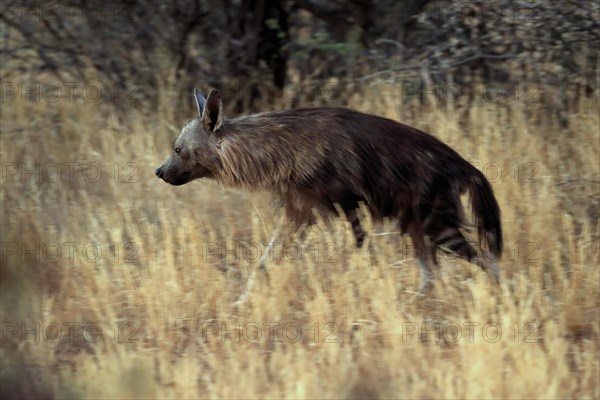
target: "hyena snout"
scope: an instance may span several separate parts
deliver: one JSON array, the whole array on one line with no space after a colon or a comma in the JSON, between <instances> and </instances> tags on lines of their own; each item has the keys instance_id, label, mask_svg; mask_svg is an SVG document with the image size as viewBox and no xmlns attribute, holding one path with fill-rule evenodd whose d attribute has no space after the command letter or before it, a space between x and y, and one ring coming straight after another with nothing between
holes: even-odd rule
<instances>
[{"instance_id":1,"label":"hyena snout","mask_svg":"<svg viewBox=\"0 0 600 400\"><path fill-rule=\"evenodd\" d=\"M188 169L181 165L175 162L174 163L171 157L155 170L156 176L161 179L165 182L177 186L182 185L191 181L197 178L193 170Z\"/></svg>"}]
</instances>

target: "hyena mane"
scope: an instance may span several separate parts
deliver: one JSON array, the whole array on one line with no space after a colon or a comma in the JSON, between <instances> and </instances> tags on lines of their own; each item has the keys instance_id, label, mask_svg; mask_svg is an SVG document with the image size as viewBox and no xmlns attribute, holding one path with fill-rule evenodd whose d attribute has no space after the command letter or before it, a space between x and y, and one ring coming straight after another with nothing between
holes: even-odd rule
<instances>
[{"instance_id":1,"label":"hyena mane","mask_svg":"<svg viewBox=\"0 0 600 400\"><path fill-rule=\"evenodd\" d=\"M218 145L216 151L217 156L220 161L220 166L213 178L220 183L227 186L236 186L249 190L276 190L286 186L308 181L322 163L327 154L326 143L314 143L314 137L308 132L300 130L296 125L297 119L287 120L283 118L272 117L268 112L224 121L223 127L218 133Z\"/></svg>"}]
</instances>

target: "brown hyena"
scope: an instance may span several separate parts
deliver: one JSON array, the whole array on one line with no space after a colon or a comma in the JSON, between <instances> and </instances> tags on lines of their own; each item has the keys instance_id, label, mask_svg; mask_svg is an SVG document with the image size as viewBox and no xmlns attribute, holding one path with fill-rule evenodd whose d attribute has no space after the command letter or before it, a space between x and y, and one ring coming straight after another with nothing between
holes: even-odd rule
<instances>
[{"instance_id":1,"label":"brown hyena","mask_svg":"<svg viewBox=\"0 0 600 400\"><path fill-rule=\"evenodd\" d=\"M158 177L173 185L181 185L199 178L210 178L224 185L241 187L251 190L269 190L284 209L288 222L282 221L275 231L271 244L286 231L291 232L303 225L314 223L313 208L324 214L336 212L336 203L342 209L352 226L358 247L362 245L365 235L358 214L359 204L364 204L376 221L388 217L396 219L401 230L411 236L421 272L420 294L429 287L432 267L437 264L436 249L442 248L487 270L498 280L498 272L494 259L500 257L503 245L499 207L490 184L483 174L448 146L432 136L417 129L392 120L343 108L309 108L270 112L228 119L224 118L220 93L213 89L205 99L199 90L194 91L199 115L184 127L174 144L172 153L156 171ZM460 230L467 223L460 196L468 191L482 251L480 255Z\"/></svg>"}]
</instances>

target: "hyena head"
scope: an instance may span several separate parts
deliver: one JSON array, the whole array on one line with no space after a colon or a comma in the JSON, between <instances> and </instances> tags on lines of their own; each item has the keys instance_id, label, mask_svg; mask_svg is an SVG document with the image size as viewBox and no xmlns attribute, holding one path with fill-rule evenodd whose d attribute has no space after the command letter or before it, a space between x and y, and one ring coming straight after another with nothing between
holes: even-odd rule
<instances>
[{"instance_id":1,"label":"hyena head","mask_svg":"<svg viewBox=\"0 0 600 400\"><path fill-rule=\"evenodd\" d=\"M155 174L166 182L175 185L182 185L196 179L212 176L219 167L220 163L217 150L218 144L217 131L222 127L223 117L221 96L217 90L212 89L206 99L198 89L194 89L194 96L197 104L199 116L184 127L174 143L171 155L166 159L164 163L155 170Z\"/></svg>"}]
</instances>

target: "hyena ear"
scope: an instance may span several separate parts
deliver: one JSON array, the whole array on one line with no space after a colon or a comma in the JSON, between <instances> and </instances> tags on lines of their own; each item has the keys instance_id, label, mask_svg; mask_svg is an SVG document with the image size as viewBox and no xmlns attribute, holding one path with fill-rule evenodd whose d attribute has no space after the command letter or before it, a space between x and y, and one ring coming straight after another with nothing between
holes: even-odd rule
<instances>
[{"instance_id":1,"label":"hyena ear","mask_svg":"<svg viewBox=\"0 0 600 400\"><path fill-rule=\"evenodd\" d=\"M199 89L195 88L194 87L194 91L193 91L197 106L199 115L201 117L203 112L206 101L202 93Z\"/></svg>"},{"instance_id":2,"label":"hyena ear","mask_svg":"<svg viewBox=\"0 0 600 400\"><path fill-rule=\"evenodd\" d=\"M220 129L222 125L223 121L223 113L222 111L223 105L219 91L215 89L212 89L207 97L201 119L204 128L210 132L214 132Z\"/></svg>"}]
</instances>

